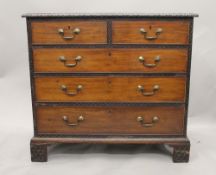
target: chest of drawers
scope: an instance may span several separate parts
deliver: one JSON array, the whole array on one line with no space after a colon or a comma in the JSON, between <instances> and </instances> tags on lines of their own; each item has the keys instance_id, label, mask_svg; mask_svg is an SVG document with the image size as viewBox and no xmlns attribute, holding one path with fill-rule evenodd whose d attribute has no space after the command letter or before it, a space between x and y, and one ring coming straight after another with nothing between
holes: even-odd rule
<instances>
[{"instance_id":1,"label":"chest of drawers","mask_svg":"<svg viewBox=\"0 0 216 175\"><path fill-rule=\"evenodd\" d=\"M58 143L126 144L160 144L169 145L172 149L173 162L187 162L189 158L190 143L186 134L189 91L190 71L192 44L193 18L197 16L196 14L106 14L25 14L27 22L30 69L34 130L34 136L31 140L31 161L47 161L47 146Z\"/></svg>"}]
</instances>

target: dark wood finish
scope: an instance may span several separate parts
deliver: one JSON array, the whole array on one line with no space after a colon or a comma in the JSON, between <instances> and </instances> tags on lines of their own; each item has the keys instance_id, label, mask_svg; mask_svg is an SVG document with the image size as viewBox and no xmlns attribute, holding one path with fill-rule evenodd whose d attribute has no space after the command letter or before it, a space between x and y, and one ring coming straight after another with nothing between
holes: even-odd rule
<instances>
[{"instance_id":1,"label":"dark wood finish","mask_svg":"<svg viewBox=\"0 0 216 175\"><path fill-rule=\"evenodd\" d=\"M176 135L183 135L184 115L184 105L177 107L170 106L162 107L61 107L63 106L55 107L37 107L37 113L38 133L50 133L81 134L83 135L88 134L92 135L97 134L140 134L144 135L149 134L156 134L161 135L165 134ZM145 123L151 123L154 116L157 116L159 119L158 123L156 123L151 127L146 127L142 126L140 122L136 121L138 116L143 116ZM63 120L62 116L67 116L70 123L77 123L77 119L80 115L84 117L84 121L79 122L77 126L68 126Z\"/></svg>"},{"instance_id":2,"label":"dark wood finish","mask_svg":"<svg viewBox=\"0 0 216 175\"><path fill-rule=\"evenodd\" d=\"M42 145L40 144L46 145L62 143L69 144L81 143L94 144L152 144L150 145L159 144L164 144L173 147L173 151L171 153L173 158L173 162L179 163L180 162L188 162L189 160L189 155L190 143L188 139L188 138L181 137L177 138L173 138L169 137L165 138L158 137L160 138L155 138L135 137L122 137L117 136L101 137L91 137L87 136L88 137L82 137L78 136L80 137L60 138L44 138L34 137L31 139L31 143L37 145ZM47 158L47 153L43 151L42 157L46 157ZM170 154L169 149L167 152ZM41 162L40 158L38 161ZM47 161L47 159L43 160Z\"/></svg>"},{"instance_id":3,"label":"dark wood finish","mask_svg":"<svg viewBox=\"0 0 216 175\"><path fill-rule=\"evenodd\" d=\"M107 136L81 136L74 136L74 135L70 137L33 137L32 139L32 143L45 143L49 145L49 144L68 143L72 144L77 143L96 144L165 144L170 146L173 147L173 145L178 145L187 144L189 143L189 139L186 137L153 137L133 136L117 136L113 135Z\"/></svg>"},{"instance_id":4,"label":"dark wood finish","mask_svg":"<svg viewBox=\"0 0 216 175\"><path fill-rule=\"evenodd\" d=\"M41 14L37 15L25 15L27 18L29 54L31 82L33 114L34 120L34 136L31 142L31 147L32 161L47 161L47 145L57 143L97 143L120 144L167 144L173 147L173 162L187 162L189 158L189 153L190 143L187 137L187 117L189 93L190 70L192 46L193 17L198 16L193 14L149 15L144 14L140 15L72 15L60 15ZM168 135L164 134L133 134L107 133L99 134L62 133L39 133L39 124L44 122L43 118L39 119L40 117L38 110L45 109L51 109L55 110L64 108L71 109L80 109L84 107L90 109L95 108L100 109L105 108L104 114L109 114L106 110L115 108L115 111L125 108L125 111L136 108L143 112L154 113L153 109L158 108L157 112L161 110L165 107L174 109L169 111L175 112L182 107L184 110L182 120L182 129L180 135L170 132ZM129 97L119 101L93 101L91 100L86 103L86 99L71 101L38 101L38 94L48 93L53 93L51 88L50 92L45 86L45 80L59 80L63 81L73 78L75 80L85 79L98 80L104 77L104 81L100 80L99 83L101 87L111 87L111 91L105 91L106 95L110 97L110 92L113 92L113 84L126 93L114 91L117 96ZM157 91L154 97L149 100L144 100L133 101L125 90L132 87L134 80L142 80L148 80L146 88L149 90L152 82L159 79L161 84L163 80L173 80L173 82L166 83L166 87L177 85L176 92L180 100L177 102L174 96L171 101L172 93L169 96L163 95L164 101L161 102ZM66 69L60 69L56 62L51 61L57 52L72 56L81 50L87 57L81 61L75 69L71 72ZM72 41L65 41L57 32L58 24L70 24L70 28L74 28L76 23L81 25L75 27L85 27L85 32L81 30L82 33L88 33L88 35L77 35ZM140 66L133 58L138 53L145 53L145 59L148 64L156 52L161 54L163 59L157 66L151 70ZM142 25L148 32L148 36L154 36L155 29L160 27L164 30L156 39L146 41L143 34L140 40L140 32L134 33L134 28L136 31L140 24L144 24L148 27ZM42 80L42 87L47 90L39 92L35 85L38 80ZM168 121L172 121L176 120L175 114ZM110 57L115 64L109 64ZM101 64L101 63L107 65L105 69ZM98 82L90 82L98 86ZM85 68L81 63L85 61ZM69 82L73 85L78 82ZM120 99L114 96L113 100ZM48 115L44 115L44 118L48 118ZM101 91L98 96L102 97ZM124 86L121 86L122 79ZM151 32L146 28L151 28ZM161 128L166 130L171 128ZM49 53L43 52L49 50ZM133 91L130 89L129 94ZM51 129L51 126L46 129Z\"/></svg>"},{"instance_id":5,"label":"dark wood finish","mask_svg":"<svg viewBox=\"0 0 216 175\"><path fill-rule=\"evenodd\" d=\"M189 21L165 21L157 20L153 21L149 20L151 21L113 21L112 28L113 35L112 37L113 43L122 44L128 43L133 44L188 44L189 34ZM145 40L143 34L140 33L140 28L144 28L148 32L148 36L155 36L155 32L157 28L161 28L163 29L162 33L158 36L158 39L152 40Z\"/></svg>"},{"instance_id":6,"label":"dark wood finish","mask_svg":"<svg viewBox=\"0 0 216 175\"><path fill-rule=\"evenodd\" d=\"M73 102L71 101L80 102L119 102L184 102L185 98L185 77L115 77L109 76L102 77L96 76L98 77L35 77L36 96L36 100L41 102L44 101L55 102L53 101L68 102ZM147 92L152 92L153 86L158 84L161 88L151 96L145 96L137 89L138 85L143 85ZM64 91L60 90L62 85L66 85L68 88L68 92L75 92L78 85L83 85L83 89L74 96L67 95Z\"/></svg>"},{"instance_id":7,"label":"dark wood finish","mask_svg":"<svg viewBox=\"0 0 216 175\"><path fill-rule=\"evenodd\" d=\"M179 163L180 161L180 163L183 162L187 162L189 161L190 147L190 143L188 140L187 142L179 143L170 144L171 147L173 147L173 162Z\"/></svg>"},{"instance_id":8,"label":"dark wood finish","mask_svg":"<svg viewBox=\"0 0 216 175\"><path fill-rule=\"evenodd\" d=\"M148 73L161 72L186 72L187 67L188 49L160 49L154 48L148 49L144 48L140 49L81 49L68 49L66 48L62 49L54 48L50 49L44 48L34 49L33 52L34 64L34 68L35 72L64 72L68 73L85 72L139 72L143 73L148 72ZM81 56L82 58L75 67L69 67L65 66L63 62L59 61L59 56L64 56L67 60L66 64L76 63L74 59L78 56ZM155 64L154 58L158 56L160 57L160 60L155 67L148 67L138 60L139 56L143 56L145 59L145 63L150 64Z\"/></svg>"},{"instance_id":9,"label":"dark wood finish","mask_svg":"<svg viewBox=\"0 0 216 175\"><path fill-rule=\"evenodd\" d=\"M31 141L30 145L31 153L31 161L34 162L46 162L47 160L47 146L49 146L45 143L35 143Z\"/></svg>"},{"instance_id":10,"label":"dark wood finish","mask_svg":"<svg viewBox=\"0 0 216 175\"><path fill-rule=\"evenodd\" d=\"M70 18L74 19L79 18L83 19L87 19L104 18L102 19L111 18L119 18L123 19L128 18L133 19L154 18L158 19L158 18L162 19L164 18L169 19L169 18L173 19L174 18L181 19L196 17L200 16L199 15L195 13L25 13L27 14L23 14L22 17L38 19L39 18L50 18L48 19L57 18Z\"/></svg>"},{"instance_id":11,"label":"dark wood finish","mask_svg":"<svg viewBox=\"0 0 216 175\"><path fill-rule=\"evenodd\" d=\"M32 43L35 44L69 44L73 43L78 44L102 44L107 43L107 26L105 21L66 21L62 20L64 21L56 21L52 22L48 21L44 21L32 22ZM70 31L75 28L79 28L80 29L80 33L73 38L75 39L67 40L63 39L61 35L57 32L59 28L63 28L66 32L66 36L71 36L71 35Z\"/></svg>"}]
</instances>

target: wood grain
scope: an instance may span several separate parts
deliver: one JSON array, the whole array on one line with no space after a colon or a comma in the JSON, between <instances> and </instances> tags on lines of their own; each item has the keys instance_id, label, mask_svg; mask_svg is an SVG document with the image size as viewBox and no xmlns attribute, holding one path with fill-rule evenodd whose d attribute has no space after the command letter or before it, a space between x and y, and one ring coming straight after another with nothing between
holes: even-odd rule
<instances>
[{"instance_id":1,"label":"wood grain","mask_svg":"<svg viewBox=\"0 0 216 175\"><path fill-rule=\"evenodd\" d=\"M99 107L101 106L93 107L81 107L77 106L71 107L65 107L61 106L53 107L37 107L37 123L38 133L54 133L77 134L89 134L87 135L96 134L139 134L143 135L150 134L160 134L158 135L168 134L172 135L174 134L179 135L183 134L184 118L184 105L175 107L173 106L141 107ZM141 115L144 117L145 122L151 123L153 116L158 116L160 121L151 127L144 127L137 121L137 117ZM76 123L77 117L81 115L84 117L84 121L80 122L79 125L73 127L69 126L63 121L62 116L68 116L70 123Z\"/></svg>"},{"instance_id":2,"label":"wood grain","mask_svg":"<svg viewBox=\"0 0 216 175\"><path fill-rule=\"evenodd\" d=\"M78 44L103 44L107 43L107 25L105 21L72 21L63 21L65 20L59 21L47 21L43 20L45 21L37 21L32 22L32 43L35 44L69 44L73 43ZM71 36L71 31L75 28L79 28L81 32L77 35L75 35L74 39L68 40L63 39L61 35L57 32L59 28L63 28L66 36Z\"/></svg>"},{"instance_id":3,"label":"wood grain","mask_svg":"<svg viewBox=\"0 0 216 175\"><path fill-rule=\"evenodd\" d=\"M188 53L187 49L160 49L156 48L128 49L79 49L73 48L67 49L63 48L59 49L55 48L40 48L38 49L34 49L33 51L34 71L37 72L144 72L159 72L163 73L172 72L186 72L187 67L187 63ZM66 64L75 63L74 58L78 56L82 56L82 60L74 67L66 67L63 62L59 61L59 56L64 56L67 60ZM149 64L153 64L155 57L160 56L160 62L154 67L147 67L142 64L138 59L139 56L143 56L145 59L145 63Z\"/></svg>"},{"instance_id":4,"label":"wood grain","mask_svg":"<svg viewBox=\"0 0 216 175\"><path fill-rule=\"evenodd\" d=\"M112 29L113 35L112 37L113 43L119 44L124 43L124 44L128 43L133 44L188 44L189 40L189 21L168 21L154 20L152 21L113 21L112 25L113 27ZM159 35L158 39L152 40L146 40L143 35L143 34L140 33L140 28L144 28L148 33L148 36L155 36L155 32L158 28L162 28L163 32Z\"/></svg>"},{"instance_id":5,"label":"wood grain","mask_svg":"<svg viewBox=\"0 0 216 175\"><path fill-rule=\"evenodd\" d=\"M185 77L128 77L104 76L88 77L84 76L80 77L72 76L74 77L68 77L55 76L51 77L35 77L36 99L38 101L59 102L98 102L161 102L185 102L185 88L186 84ZM145 88L145 92L152 92L153 86L158 84L161 89L152 96L143 96L137 89L137 85L143 85ZM69 92L75 92L77 85L82 85L83 89L75 96L70 96L60 89L62 85L66 85Z\"/></svg>"}]
</instances>

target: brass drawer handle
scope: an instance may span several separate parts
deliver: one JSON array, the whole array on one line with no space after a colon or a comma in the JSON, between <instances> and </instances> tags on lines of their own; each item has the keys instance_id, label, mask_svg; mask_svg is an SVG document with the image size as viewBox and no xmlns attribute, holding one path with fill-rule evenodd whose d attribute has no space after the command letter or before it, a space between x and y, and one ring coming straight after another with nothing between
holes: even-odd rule
<instances>
[{"instance_id":1,"label":"brass drawer handle","mask_svg":"<svg viewBox=\"0 0 216 175\"><path fill-rule=\"evenodd\" d=\"M159 117L155 116L152 118L152 122L150 123L145 123L144 118L143 116L139 116L138 115L137 120L143 127L152 127L159 121Z\"/></svg>"},{"instance_id":2,"label":"brass drawer handle","mask_svg":"<svg viewBox=\"0 0 216 175\"><path fill-rule=\"evenodd\" d=\"M77 119L77 123L70 123L68 117L67 116L63 116L62 118L66 125L67 124L69 126L76 126L80 123L78 122L84 121L84 117L83 116L79 116Z\"/></svg>"},{"instance_id":3,"label":"brass drawer handle","mask_svg":"<svg viewBox=\"0 0 216 175\"><path fill-rule=\"evenodd\" d=\"M154 85L153 88L152 92L145 92L144 86L140 85L137 86L138 90L139 91L145 96L152 96L160 89L159 85Z\"/></svg>"},{"instance_id":4,"label":"brass drawer handle","mask_svg":"<svg viewBox=\"0 0 216 175\"><path fill-rule=\"evenodd\" d=\"M150 67L148 68L154 67L158 66L157 65L160 61L160 56L156 56L154 59L155 64L154 62L153 64L147 63L145 62L145 58L143 56L139 56L138 59L145 67Z\"/></svg>"},{"instance_id":5,"label":"brass drawer handle","mask_svg":"<svg viewBox=\"0 0 216 175\"><path fill-rule=\"evenodd\" d=\"M69 92L69 91L66 85L61 85L61 90L65 92L65 94L69 95L70 96L74 96L78 94L83 88L83 86L82 85L78 85L76 88L76 91L74 92Z\"/></svg>"},{"instance_id":6,"label":"brass drawer handle","mask_svg":"<svg viewBox=\"0 0 216 175\"><path fill-rule=\"evenodd\" d=\"M74 58L75 62L76 63L69 63L71 64L67 63L67 59L63 56L60 56L59 59L59 61L63 62L65 67L75 67L78 63L79 62L81 61L82 57L80 56L78 56Z\"/></svg>"},{"instance_id":7,"label":"brass drawer handle","mask_svg":"<svg viewBox=\"0 0 216 175\"><path fill-rule=\"evenodd\" d=\"M145 39L148 40L153 40L157 39L160 34L162 33L163 29L161 28L157 28L157 30L155 32L155 36L148 36L148 32L143 28L140 28L140 33L143 34Z\"/></svg>"},{"instance_id":8,"label":"brass drawer handle","mask_svg":"<svg viewBox=\"0 0 216 175\"><path fill-rule=\"evenodd\" d=\"M59 28L58 31L59 34L61 35L63 39L68 40L74 39L76 35L78 35L80 33L80 29L78 28L74 28L71 32L72 35L70 36L65 36L65 32L63 28Z\"/></svg>"}]
</instances>

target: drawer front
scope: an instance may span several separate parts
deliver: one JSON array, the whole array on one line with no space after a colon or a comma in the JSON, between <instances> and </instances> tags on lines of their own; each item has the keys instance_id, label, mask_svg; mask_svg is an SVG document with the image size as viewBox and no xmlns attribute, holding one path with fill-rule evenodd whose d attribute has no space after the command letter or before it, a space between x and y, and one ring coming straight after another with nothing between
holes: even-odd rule
<instances>
[{"instance_id":1,"label":"drawer front","mask_svg":"<svg viewBox=\"0 0 216 175\"><path fill-rule=\"evenodd\" d=\"M35 72L142 72L140 73L149 72L186 72L187 64L188 53L187 49L159 49L155 48L147 49L61 49L54 48L50 49L33 49L34 68Z\"/></svg>"},{"instance_id":2,"label":"drawer front","mask_svg":"<svg viewBox=\"0 0 216 175\"><path fill-rule=\"evenodd\" d=\"M156 134L161 135L165 134L176 135L182 135L184 126L184 107L182 106L175 107L171 106L161 107L76 107L67 107L58 106L54 107L37 107L37 125L38 133L48 133L79 134L143 134L141 135L150 134Z\"/></svg>"},{"instance_id":3,"label":"drawer front","mask_svg":"<svg viewBox=\"0 0 216 175\"><path fill-rule=\"evenodd\" d=\"M82 77L35 77L36 95L36 101L47 101L53 102L57 101L62 102L103 102L185 102L185 86L186 84L185 77L118 77L114 76L98 77L87 77L82 76Z\"/></svg>"},{"instance_id":4,"label":"drawer front","mask_svg":"<svg viewBox=\"0 0 216 175\"><path fill-rule=\"evenodd\" d=\"M45 21L41 21L39 22L32 22L32 43L35 44L89 44L103 44L107 43L107 26L106 22L102 21L61 21L55 22L57 21L49 22Z\"/></svg>"},{"instance_id":5,"label":"drawer front","mask_svg":"<svg viewBox=\"0 0 216 175\"><path fill-rule=\"evenodd\" d=\"M113 37L112 38L113 43L119 44L123 43L124 44L128 43L131 44L183 44L188 44L189 32L189 22L187 21L159 21L155 20L153 21L113 21L112 28Z\"/></svg>"}]
</instances>

